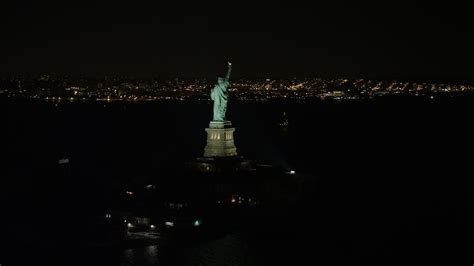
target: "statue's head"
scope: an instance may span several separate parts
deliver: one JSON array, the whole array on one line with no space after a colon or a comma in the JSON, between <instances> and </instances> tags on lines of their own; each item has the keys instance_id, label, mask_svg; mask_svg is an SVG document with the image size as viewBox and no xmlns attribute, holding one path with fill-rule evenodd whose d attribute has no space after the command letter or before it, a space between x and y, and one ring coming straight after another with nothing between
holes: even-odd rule
<instances>
[{"instance_id":1,"label":"statue's head","mask_svg":"<svg viewBox=\"0 0 474 266\"><path fill-rule=\"evenodd\" d=\"M218 76L217 81L219 85L224 85L225 83L225 79L221 77L219 77Z\"/></svg>"}]
</instances>

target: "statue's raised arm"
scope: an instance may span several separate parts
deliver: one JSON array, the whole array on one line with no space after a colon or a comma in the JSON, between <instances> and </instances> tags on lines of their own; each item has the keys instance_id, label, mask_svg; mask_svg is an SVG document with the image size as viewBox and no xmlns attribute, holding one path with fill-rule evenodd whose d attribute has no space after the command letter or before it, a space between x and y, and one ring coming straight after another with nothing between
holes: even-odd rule
<instances>
[{"instance_id":1,"label":"statue's raised arm","mask_svg":"<svg viewBox=\"0 0 474 266\"><path fill-rule=\"evenodd\" d=\"M230 77L232 66L231 62L228 62L228 70L225 78L228 83Z\"/></svg>"}]
</instances>

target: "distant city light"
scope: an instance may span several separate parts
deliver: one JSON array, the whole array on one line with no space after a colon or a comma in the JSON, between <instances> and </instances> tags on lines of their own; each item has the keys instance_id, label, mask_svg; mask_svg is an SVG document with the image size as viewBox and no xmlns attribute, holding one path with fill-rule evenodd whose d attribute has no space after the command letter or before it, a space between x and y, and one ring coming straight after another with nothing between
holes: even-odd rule
<instances>
[{"instance_id":1,"label":"distant city light","mask_svg":"<svg viewBox=\"0 0 474 266\"><path fill-rule=\"evenodd\" d=\"M281 99L303 101L312 99L333 100L356 100L404 94L414 96L423 96L430 99L433 93L447 93L474 92L474 85L454 85L439 83L414 83L389 80L383 81L376 81L368 79L323 79L319 78L305 79L295 79L243 79L232 82L229 91L233 91L237 100L263 102L275 99ZM170 85L168 80L138 80L134 83L117 78L110 87L96 86L98 80L78 80L62 77L58 83L51 83L53 80L43 80L42 83L48 83L49 89L45 89L42 84L31 84L27 89L14 87L0 87L0 94L15 98L27 98L42 99L47 101L51 100L56 104L63 100L75 101L79 99L103 102L103 107L108 107L107 103L114 101L144 101L161 100L182 101L186 100L209 101L208 94L209 85L214 82L207 80L178 81L182 87L180 91ZM23 80L17 78L17 83ZM64 86L64 84L71 84L71 86Z\"/></svg>"},{"instance_id":2,"label":"distant city light","mask_svg":"<svg viewBox=\"0 0 474 266\"><path fill-rule=\"evenodd\" d=\"M156 227L154 225L150 225L150 228L153 229Z\"/></svg>"},{"instance_id":3,"label":"distant city light","mask_svg":"<svg viewBox=\"0 0 474 266\"><path fill-rule=\"evenodd\" d=\"M199 219L195 221L194 224L195 227L200 226L202 223L203 222Z\"/></svg>"},{"instance_id":4,"label":"distant city light","mask_svg":"<svg viewBox=\"0 0 474 266\"><path fill-rule=\"evenodd\" d=\"M166 222L165 223L166 226L173 227L174 225L174 223L172 222L168 222L170 221Z\"/></svg>"},{"instance_id":5,"label":"distant city light","mask_svg":"<svg viewBox=\"0 0 474 266\"><path fill-rule=\"evenodd\" d=\"M128 227L132 227L133 225L130 223L127 224Z\"/></svg>"},{"instance_id":6,"label":"distant city light","mask_svg":"<svg viewBox=\"0 0 474 266\"><path fill-rule=\"evenodd\" d=\"M293 174L297 173L293 170L292 170L288 173Z\"/></svg>"},{"instance_id":7,"label":"distant city light","mask_svg":"<svg viewBox=\"0 0 474 266\"><path fill-rule=\"evenodd\" d=\"M63 158L59 160L58 159L58 164L68 164L69 162L69 158Z\"/></svg>"}]
</instances>

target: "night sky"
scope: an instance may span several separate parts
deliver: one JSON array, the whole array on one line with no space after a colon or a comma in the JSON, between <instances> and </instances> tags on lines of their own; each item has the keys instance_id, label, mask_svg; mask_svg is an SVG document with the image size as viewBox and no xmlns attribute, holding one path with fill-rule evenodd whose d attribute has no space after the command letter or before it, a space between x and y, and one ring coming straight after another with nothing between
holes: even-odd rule
<instances>
[{"instance_id":1,"label":"night sky","mask_svg":"<svg viewBox=\"0 0 474 266\"><path fill-rule=\"evenodd\" d=\"M4 75L17 74L127 75L146 76L213 77L224 72L227 60L234 62L234 75L242 77L359 77L378 78L474 80L474 36L472 24L471 9L467 4L456 4L452 0L439 3L415 1L407 3L362 3L358 1L340 1L314 2L311 6L293 1L254 4L233 0L225 0L215 4L177 1L155 1L141 4L137 1L89 3L82 1L75 4L38 1L34 4L14 3L2 7L4 13L0 19L2 27L0 73Z\"/></svg>"}]
</instances>

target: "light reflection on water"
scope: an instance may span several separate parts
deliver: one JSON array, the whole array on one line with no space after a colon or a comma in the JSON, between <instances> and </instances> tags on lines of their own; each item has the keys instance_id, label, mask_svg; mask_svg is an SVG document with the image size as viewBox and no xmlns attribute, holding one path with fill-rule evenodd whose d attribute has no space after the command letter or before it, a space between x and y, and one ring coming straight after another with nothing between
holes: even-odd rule
<instances>
[{"instance_id":1,"label":"light reflection on water","mask_svg":"<svg viewBox=\"0 0 474 266\"><path fill-rule=\"evenodd\" d=\"M138 265L144 265L148 266L155 265L159 265L158 252L158 247L155 245L149 246L142 248L138 248L132 249L134 248L124 250L121 257L121 266Z\"/></svg>"},{"instance_id":2,"label":"light reflection on water","mask_svg":"<svg viewBox=\"0 0 474 266\"><path fill-rule=\"evenodd\" d=\"M121 252L120 259L120 265L124 266L137 265L228 265L251 265L253 260L249 255L249 247L245 240L238 234L231 234L221 238L208 241L200 241L190 244L186 241L176 243L166 247L161 245L157 245L140 248L136 248L126 249Z\"/></svg>"}]
</instances>

